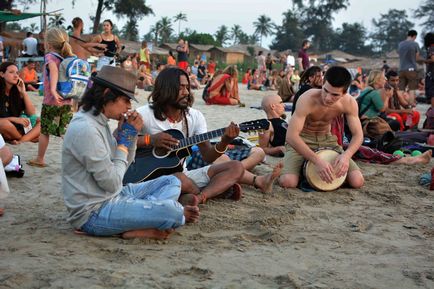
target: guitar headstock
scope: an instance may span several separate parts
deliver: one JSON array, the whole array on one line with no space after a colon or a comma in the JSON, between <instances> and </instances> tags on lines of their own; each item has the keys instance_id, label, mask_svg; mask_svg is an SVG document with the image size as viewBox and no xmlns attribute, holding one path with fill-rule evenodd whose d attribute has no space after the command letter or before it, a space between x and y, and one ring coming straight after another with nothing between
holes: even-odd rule
<instances>
[{"instance_id":1,"label":"guitar headstock","mask_svg":"<svg viewBox=\"0 0 434 289\"><path fill-rule=\"evenodd\" d=\"M261 131L268 130L270 125L269 121L266 119L260 119L251 121L244 122L239 124L240 131L244 132L253 131Z\"/></svg>"}]
</instances>

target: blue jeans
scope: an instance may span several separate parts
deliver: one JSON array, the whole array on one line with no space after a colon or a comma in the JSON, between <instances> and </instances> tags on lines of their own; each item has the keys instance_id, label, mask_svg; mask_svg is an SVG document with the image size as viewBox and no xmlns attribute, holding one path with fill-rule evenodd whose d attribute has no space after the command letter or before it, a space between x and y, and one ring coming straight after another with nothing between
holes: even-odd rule
<instances>
[{"instance_id":1,"label":"blue jeans","mask_svg":"<svg viewBox=\"0 0 434 289\"><path fill-rule=\"evenodd\" d=\"M120 194L113 198L104 202L98 210L92 212L88 220L80 229L89 235L102 236L109 236L118 234L132 230L153 228L163 230L174 228L184 225L185 221L183 206L177 201L180 195L181 189L181 183L179 179L174 176L163 176L156 179L137 184L129 184L124 186Z\"/></svg>"}]
</instances>

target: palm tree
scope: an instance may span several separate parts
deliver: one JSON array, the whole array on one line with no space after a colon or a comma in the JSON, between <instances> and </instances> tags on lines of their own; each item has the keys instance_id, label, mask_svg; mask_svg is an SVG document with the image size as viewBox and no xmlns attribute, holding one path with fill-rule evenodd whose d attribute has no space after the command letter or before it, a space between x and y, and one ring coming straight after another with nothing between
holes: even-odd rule
<instances>
[{"instance_id":1,"label":"palm tree","mask_svg":"<svg viewBox=\"0 0 434 289\"><path fill-rule=\"evenodd\" d=\"M181 21L183 21L187 22L187 15L181 12L178 13L180 14L175 15L173 18L174 22L178 22L178 38L180 34L180 29Z\"/></svg>"},{"instance_id":2,"label":"palm tree","mask_svg":"<svg viewBox=\"0 0 434 289\"><path fill-rule=\"evenodd\" d=\"M51 27L58 27L64 29L65 29L65 26L62 24L66 21L64 17L60 14L56 14L56 15L50 17L49 20L48 26Z\"/></svg>"},{"instance_id":3,"label":"palm tree","mask_svg":"<svg viewBox=\"0 0 434 289\"><path fill-rule=\"evenodd\" d=\"M161 24L161 23L162 22L158 21L154 24L156 25L151 26L150 31L149 33L154 35L154 41L157 46L158 42L158 38L160 34Z\"/></svg>"},{"instance_id":4,"label":"palm tree","mask_svg":"<svg viewBox=\"0 0 434 289\"><path fill-rule=\"evenodd\" d=\"M168 41L170 38L173 31L171 20L170 21L169 17L162 17L160 21L160 27L159 34L161 37L162 44L163 43L168 42Z\"/></svg>"},{"instance_id":5,"label":"palm tree","mask_svg":"<svg viewBox=\"0 0 434 289\"><path fill-rule=\"evenodd\" d=\"M223 46L228 39L229 41L229 34L227 26L223 25L221 26L220 26L215 34L215 38L217 43L221 46Z\"/></svg>"},{"instance_id":6,"label":"palm tree","mask_svg":"<svg viewBox=\"0 0 434 289\"><path fill-rule=\"evenodd\" d=\"M271 34L273 31L273 23L271 22L271 18L265 15L261 15L257 20L258 21L253 22L254 27L256 28L255 33L261 36L260 39L260 43L262 47L262 40L263 36L267 36Z\"/></svg>"},{"instance_id":7,"label":"palm tree","mask_svg":"<svg viewBox=\"0 0 434 289\"><path fill-rule=\"evenodd\" d=\"M233 24L235 25L231 28L231 38L233 39L233 43L234 45L238 43L239 41L239 36L241 35L242 31L241 26L237 24Z\"/></svg>"}]
</instances>

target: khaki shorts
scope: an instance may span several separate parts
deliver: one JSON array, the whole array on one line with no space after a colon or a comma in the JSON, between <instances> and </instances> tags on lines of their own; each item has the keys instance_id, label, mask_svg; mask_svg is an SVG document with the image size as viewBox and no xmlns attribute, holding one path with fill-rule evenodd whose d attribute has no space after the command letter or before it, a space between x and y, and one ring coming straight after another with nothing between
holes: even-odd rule
<instances>
[{"instance_id":1,"label":"khaki shorts","mask_svg":"<svg viewBox=\"0 0 434 289\"><path fill-rule=\"evenodd\" d=\"M418 78L417 71L400 71L399 74L399 89L404 91L408 85L408 90L416 90L418 86Z\"/></svg>"},{"instance_id":2,"label":"khaki shorts","mask_svg":"<svg viewBox=\"0 0 434 289\"><path fill-rule=\"evenodd\" d=\"M301 132L300 136L308 146L310 148L315 151L321 148L332 148L339 152L343 152L342 147L338 145L337 141L337 137L335 135L329 134L322 136L318 136L302 133ZM286 147L286 151L284 159L284 167L281 174L288 174L299 175L305 161L305 158L297 152L290 146L287 143ZM350 158L348 172L356 170L360 170L356 163Z\"/></svg>"}]
</instances>

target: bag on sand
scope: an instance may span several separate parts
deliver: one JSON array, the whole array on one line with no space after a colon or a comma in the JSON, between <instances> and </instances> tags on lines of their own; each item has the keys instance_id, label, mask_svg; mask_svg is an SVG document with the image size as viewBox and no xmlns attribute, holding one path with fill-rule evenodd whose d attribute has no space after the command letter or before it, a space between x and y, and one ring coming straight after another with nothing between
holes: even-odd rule
<instances>
[{"instance_id":1,"label":"bag on sand","mask_svg":"<svg viewBox=\"0 0 434 289\"><path fill-rule=\"evenodd\" d=\"M362 120L362 123L363 133L365 137L373 138L377 138L383 135L387 132L392 132L392 130L390 126L387 122L387 121L380 117L376 117L372 118L367 118Z\"/></svg>"}]
</instances>

